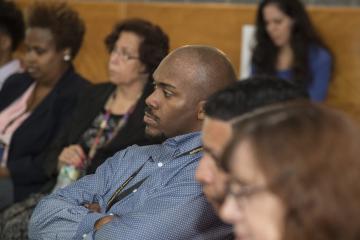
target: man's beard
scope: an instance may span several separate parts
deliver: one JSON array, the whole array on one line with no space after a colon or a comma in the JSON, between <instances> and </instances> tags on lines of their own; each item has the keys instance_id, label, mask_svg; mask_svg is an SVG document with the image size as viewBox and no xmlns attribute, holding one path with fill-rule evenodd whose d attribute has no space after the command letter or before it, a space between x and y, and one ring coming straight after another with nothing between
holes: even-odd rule
<instances>
[{"instance_id":1,"label":"man's beard","mask_svg":"<svg viewBox=\"0 0 360 240\"><path fill-rule=\"evenodd\" d=\"M153 134L152 133L147 131L147 125L145 128L145 135L147 139L151 140L151 142L156 143L161 143L167 139L167 138L163 132L160 132L160 131ZM152 111L151 107L147 106L145 108L145 113L151 116L154 120L158 122L159 120L152 112Z\"/></svg>"},{"instance_id":2,"label":"man's beard","mask_svg":"<svg viewBox=\"0 0 360 240\"><path fill-rule=\"evenodd\" d=\"M145 137L150 140L153 144L159 144L165 141L167 138L164 133L160 133L155 135L148 134L146 131L146 127L145 130Z\"/></svg>"}]
</instances>

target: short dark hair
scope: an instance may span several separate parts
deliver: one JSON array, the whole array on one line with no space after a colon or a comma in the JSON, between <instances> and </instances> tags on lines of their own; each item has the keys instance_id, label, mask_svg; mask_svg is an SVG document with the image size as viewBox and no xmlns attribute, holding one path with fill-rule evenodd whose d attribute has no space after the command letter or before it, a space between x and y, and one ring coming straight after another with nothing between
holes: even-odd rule
<instances>
[{"instance_id":1,"label":"short dark hair","mask_svg":"<svg viewBox=\"0 0 360 240\"><path fill-rule=\"evenodd\" d=\"M308 94L303 88L288 81L276 77L262 76L254 76L237 82L223 90L216 93L209 98L204 107L205 114L210 117L222 120L227 121L257 108L276 103L298 99L308 98Z\"/></svg>"},{"instance_id":2,"label":"short dark hair","mask_svg":"<svg viewBox=\"0 0 360 240\"><path fill-rule=\"evenodd\" d=\"M82 44L85 31L85 26L83 20L80 18L78 13L70 7L67 3L63 2L51 2L47 3L43 2L37 2L31 6L28 18L28 27L37 27L42 28L49 29L54 36L54 40L56 45L56 50L61 50L66 48L70 48L71 52L72 60L76 56Z\"/></svg>"},{"instance_id":3,"label":"short dark hair","mask_svg":"<svg viewBox=\"0 0 360 240\"><path fill-rule=\"evenodd\" d=\"M8 1L0 0L0 32L1 32L7 35L11 38L12 43L11 50L14 51L18 48L19 44L24 40L25 25L22 12L15 4L15 3Z\"/></svg>"},{"instance_id":4,"label":"short dark hair","mask_svg":"<svg viewBox=\"0 0 360 240\"><path fill-rule=\"evenodd\" d=\"M159 26L152 23L146 20L135 18L134 19L130 19L116 23L114 27L112 32L105 38L105 43L107 48L109 52L113 51L116 42L123 31L132 32L141 37L143 40L140 45L139 50L139 56L140 60L146 67L146 72L152 74L155 70L163 58L168 54L169 50L169 39L167 35Z\"/></svg>"}]
</instances>

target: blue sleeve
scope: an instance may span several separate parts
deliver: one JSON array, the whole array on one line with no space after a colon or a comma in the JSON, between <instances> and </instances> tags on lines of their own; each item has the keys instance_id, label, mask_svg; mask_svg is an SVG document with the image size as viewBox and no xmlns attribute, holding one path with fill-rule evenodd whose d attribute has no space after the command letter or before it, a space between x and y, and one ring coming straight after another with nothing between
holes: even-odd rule
<instances>
[{"instance_id":1,"label":"blue sleeve","mask_svg":"<svg viewBox=\"0 0 360 240\"><path fill-rule=\"evenodd\" d=\"M94 227L94 223L99 219L105 216L106 203L102 197L105 193L111 189L111 181L116 169L114 165L120 162L126 153L126 149L115 155L99 167L95 174L86 176L69 186L55 192L41 200L35 209L30 220L29 227L29 239L34 239L38 240L47 239L81 239L84 234L92 231ZM95 202L99 203L103 213L93 213L83 206L86 203L93 203Z\"/></svg>"},{"instance_id":2,"label":"blue sleeve","mask_svg":"<svg viewBox=\"0 0 360 240\"><path fill-rule=\"evenodd\" d=\"M211 207L203 196L201 186L193 179L187 175L187 179L183 178L179 178L173 179L172 183L165 186L152 194L143 204L127 214L116 216L114 220L107 224L97 231L93 232L90 239L101 240L126 240L131 239L154 240L166 240L170 239L174 240L191 239L225 239L224 237L228 236L231 231L230 227L220 222ZM194 174L194 171L189 170L188 174Z\"/></svg>"},{"instance_id":3,"label":"blue sleeve","mask_svg":"<svg viewBox=\"0 0 360 240\"><path fill-rule=\"evenodd\" d=\"M312 76L312 82L308 89L310 97L312 101L324 101L326 98L331 77L332 69L332 59L330 54L325 49L321 48L312 48L310 52L310 69Z\"/></svg>"}]
</instances>

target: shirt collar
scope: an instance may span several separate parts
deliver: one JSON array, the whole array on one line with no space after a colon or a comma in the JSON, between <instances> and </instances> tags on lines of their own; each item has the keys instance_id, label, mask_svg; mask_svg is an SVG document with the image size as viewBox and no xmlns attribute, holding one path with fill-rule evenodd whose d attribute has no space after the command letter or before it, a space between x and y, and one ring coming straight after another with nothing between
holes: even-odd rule
<instances>
[{"instance_id":1,"label":"shirt collar","mask_svg":"<svg viewBox=\"0 0 360 240\"><path fill-rule=\"evenodd\" d=\"M150 154L151 158L156 162L164 162L168 160L173 159L181 155L182 154L187 152L200 146L201 146L201 136L200 138L201 133L199 132L193 132L191 133L190 133L173 137L166 140L161 144L156 147L151 149L152 150Z\"/></svg>"},{"instance_id":2,"label":"shirt collar","mask_svg":"<svg viewBox=\"0 0 360 240\"><path fill-rule=\"evenodd\" d=\"M201 133L199 132L193 132L187 134L176 136L172 138L167 139L163 144L164 145L171 148L175 149L174 156L175 157L180 155L193 149L201 146L201 141L200 137Z\"/></svg>"}]
</instances>

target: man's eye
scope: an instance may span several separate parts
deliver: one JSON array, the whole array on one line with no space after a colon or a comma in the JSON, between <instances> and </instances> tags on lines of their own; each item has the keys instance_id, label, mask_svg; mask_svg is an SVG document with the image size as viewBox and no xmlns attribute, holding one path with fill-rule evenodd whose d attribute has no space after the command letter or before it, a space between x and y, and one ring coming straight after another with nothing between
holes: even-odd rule
<instances>
[{"instance_id":1,"label":"man's eye","mask_svg":"<svg viewBox=\"0 0 360 240\"><path fill-rule=\"evenodd\" d=\"M163 93L164 91L164 96L167 97L171 97L173 94L171 92L164 90Z\"/></svg>"}]
</instances>

